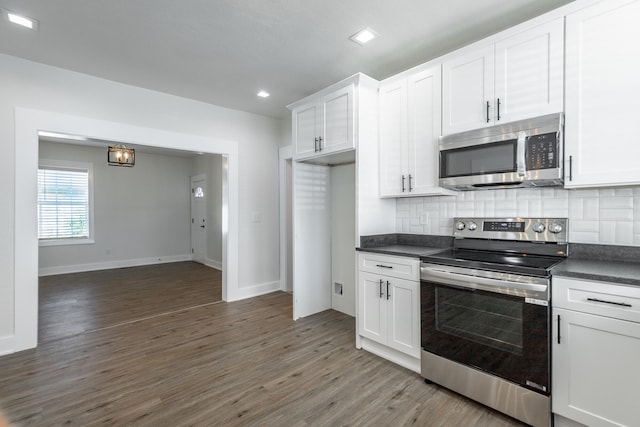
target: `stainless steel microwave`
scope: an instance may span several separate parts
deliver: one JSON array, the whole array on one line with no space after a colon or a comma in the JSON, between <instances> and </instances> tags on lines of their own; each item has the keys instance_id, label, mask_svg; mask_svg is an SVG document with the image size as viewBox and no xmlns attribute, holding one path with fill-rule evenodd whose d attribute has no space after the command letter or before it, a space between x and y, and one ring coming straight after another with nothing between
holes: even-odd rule
<instances>
[{"instance_id":1,"label":"stainless steel microwave","mask_svg":"<svg viewBox=\"0 0 640 427\"><path fill-rule=\"evenodd\" d=\"M441 187L459 190L471 190L526 187L563 186L563 113L557 113L519 121L440 137L439 146L439 183Z\"/></svg>"}]
</instances>

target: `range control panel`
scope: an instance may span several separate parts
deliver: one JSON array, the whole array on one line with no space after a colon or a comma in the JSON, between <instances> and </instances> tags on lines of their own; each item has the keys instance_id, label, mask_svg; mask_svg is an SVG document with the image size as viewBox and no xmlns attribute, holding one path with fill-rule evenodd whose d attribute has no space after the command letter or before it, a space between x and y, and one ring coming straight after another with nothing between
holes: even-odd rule
<instances>
[{"instance_id":1,"label":"range control panel","mask_svg":"<svg viewBox=\"0 0 640 427\"><path fill-rule=\"evenodd\" d=\"M567 230L568 220L564 218L518 218L454 218L454 225L453 236L457 238L472 238L529 241L567 243Z\"/></svg>"}]
</instances>

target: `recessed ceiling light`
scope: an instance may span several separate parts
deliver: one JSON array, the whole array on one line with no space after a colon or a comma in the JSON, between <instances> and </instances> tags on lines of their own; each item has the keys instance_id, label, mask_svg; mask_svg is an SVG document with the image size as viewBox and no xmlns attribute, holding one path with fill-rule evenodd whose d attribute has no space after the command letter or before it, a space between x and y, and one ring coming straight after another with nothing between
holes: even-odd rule
<instances>
[{"instance_id":1,"label":"recessed ceiling light","mask_svg":"<svg viewBox=\"0 0 640 427\"><path fill-rule=\"evenodd\" d=\"M377 35L373 30L369 28L365 28L354 34L349 39L361 45L365 45L368 42L374 39Z\"/></svg>"},{"instance_id":2,"label":"recessed ceiling light","mask_svg":"<svg viewBox=\"0 0 640 427\"><path fill-rule=\"evenodd\" d=\"M259 97L266 98L270 96L271 95L267 92L263 90L262 90L257 93L258 98Z\"/></svg>"},{"instance_id":3,"label":"recessed ceiling light","mask_svg":"<svg viewBox=\"0 0 640 427\"><path fill-rule=\"evenodd\" d=\"M30 29L36 31L38 30L38 21L32 18L26 17L7 10L2 9L3 14L7 20L13 23Z\"/></svg>"}]
</instances>

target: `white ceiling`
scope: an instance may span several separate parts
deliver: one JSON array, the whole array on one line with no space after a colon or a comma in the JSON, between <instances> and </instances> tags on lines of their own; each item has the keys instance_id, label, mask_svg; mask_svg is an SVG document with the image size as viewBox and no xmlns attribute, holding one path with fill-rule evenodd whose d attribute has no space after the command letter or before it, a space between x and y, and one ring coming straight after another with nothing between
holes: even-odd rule
<instances>
[{"instance_id":1,"label":"white ceiling","mask_svg":"<svg viewBox=\"0 0 640 427\"><path fill-rule=\"evenodd\" d=\"M58 0L0 0L0 7L40 20L39 32L33 32L0 19L0 52L128 84L194 99L230 108L278 117L287 115L286 105L357 72L362 72L378 79L382 79L447 52L567 3L571 0ZM379 37L365 47L349 41L348 36L367 26L379 33ZM260 88L273 94L265 99L255 97Z\"/></svg>"}]
</instances>

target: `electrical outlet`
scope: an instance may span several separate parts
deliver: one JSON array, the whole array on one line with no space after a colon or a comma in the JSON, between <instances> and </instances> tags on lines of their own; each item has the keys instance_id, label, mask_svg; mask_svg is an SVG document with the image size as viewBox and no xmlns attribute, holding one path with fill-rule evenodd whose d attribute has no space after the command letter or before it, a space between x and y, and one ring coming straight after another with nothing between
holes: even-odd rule
<instances>
[{"instance_id":1,"label":"electrical outlet","mask_svg":"<svg viewBox=\"0 0 640 427\"><path fill-rule=\"evenodd\" d=\"M429 212L424 212L420 213L420 219L419 217L420 224L424 225L429 223Z\"/></svg>"},{"instance_id":2,"label":"electrical outlet","mask_svg":"<svg viewBox=\"0 0 640 427\"><path fill-rule=\"evenodd\" d=\"M252 222L255 223L260 223L261 221L261 213L256 211L257 212L252 212L251 219Z\"/></svg>"}]
</instances>

